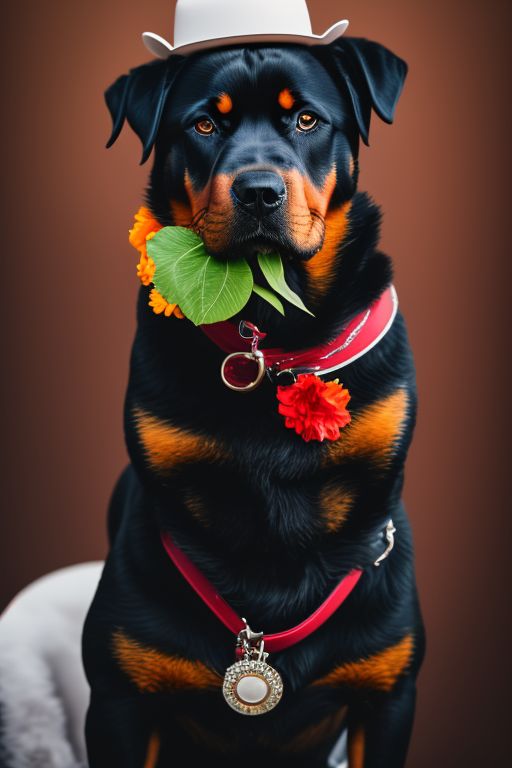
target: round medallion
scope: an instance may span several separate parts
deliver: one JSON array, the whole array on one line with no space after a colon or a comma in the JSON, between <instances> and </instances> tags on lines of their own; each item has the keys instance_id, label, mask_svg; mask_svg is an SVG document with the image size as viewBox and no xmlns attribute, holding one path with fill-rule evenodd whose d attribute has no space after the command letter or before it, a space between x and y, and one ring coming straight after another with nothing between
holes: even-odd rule
<instances>
[{"instance_id":1,"label":"round medallion","mask_svg":"<svg viewBox=\"0 0 512 768\"><path fill-rule=\"evenodd\" d=\"M269 711L277 705L281 698L283 690L283 685L281 677L277 671L264 661L245 659L235 663L226 670L223 687L223 695L228 704L237 712L248 715L258 715Z\"/></svg>"},{"instance_id":2,"label":"round medallion","mask_svg":"<svg viewBox=\"0 0 512 768\"><path fill-rule=\"evenodd\" d=\"M254 352L238 352L228 355L224 360L221 366L221 376L222 380L227 387L233 390L241 392L247 392L252 390L260 384L265 374L265 365L263 355L258 351Z\"/></svg>"}]
</instances>

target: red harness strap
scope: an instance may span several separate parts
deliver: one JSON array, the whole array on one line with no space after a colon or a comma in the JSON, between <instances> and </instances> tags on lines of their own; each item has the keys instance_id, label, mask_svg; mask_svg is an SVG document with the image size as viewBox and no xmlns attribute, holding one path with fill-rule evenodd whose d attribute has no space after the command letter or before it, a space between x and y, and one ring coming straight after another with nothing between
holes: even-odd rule
<instances>
[{"instance_id":1,"label":"red harness strap","mask_svg":"<svg viewBox=\"0 0 512 768\"><path fill-rule=\"evenodd\" d=\"M361 569L352 569L339 583L323 602L310 616L294 627L278 633L264 635L265 649L271 652L281 651L304 639L324 624L348 597L358 582L363 572ZM161 532L161 540L168 555L189 584L218 618L223 622L226 627L236 635L245 627L245 623L217 591L211 583L174 542L168 532Z\"/></svg>"}]
</instances>

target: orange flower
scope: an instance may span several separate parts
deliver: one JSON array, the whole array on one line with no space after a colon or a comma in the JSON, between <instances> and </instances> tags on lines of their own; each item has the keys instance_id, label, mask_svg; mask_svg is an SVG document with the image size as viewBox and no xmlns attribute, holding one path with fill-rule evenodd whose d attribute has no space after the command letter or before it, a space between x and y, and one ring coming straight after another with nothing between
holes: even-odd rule
<instances>
[{"instance_id":1,"label":"orange flower","mask_svg":"<svg viewBox=\"0 0 512 768\"><path fill-rule=\"evenodd\" d=\"M162 227L148 208L141 206L135 216L135 222L133 227L129 232L129 241L140 253L140 259L137 265L137 276L144 286L149 286L153 281L156 268L154 260L148 256L146 245L147 241L153 238ZM157 315L163 313L168 317L173 315L183 320L184 316L178 305L168 302L154 287L150 293L149 305Z\"/></svg>"},{"instance_id":2,"label":"orange flower","mask_svg":"<svg viewBox=\"0 0 512 768\"><path fill-rule=\"evenodd\" d=\"M133 228L129 230L129 243L138 250L142 255L146 255L146 241L149 234L158 232L162 227L148 208L141 206L135 216L135 220Z\"/></svg>"},{"instance_id":3,"label":"orange flower","mask_svg":"<svg viewBox=\"0 0 512 768\"><path fill-rule=\"evenodd\" d=\"M156 314L164 313L164 315L168 317L174 314L174 315L180 319L184 319L184 316L177 304L169 303L154 287L150 293L150 299L148 303Z\"/></svg>"},{"instance_id":4,"label":"orange flower","mask_svg":"<svg viewBox=\"0 0 512 768\"><path fill-rule=\"evenodd\" d=\"M316 440L337 440L340 435L340 429L350 422L351 418L346 406L350 398L349 392L340 385L338 379L326 383L314 374L299 374L295 383L289 386L277 386L278 407L279 413L285 416L285 426L294 429L305 441Z\"/></svg>"},{"instance_id":5,"label":"orange flower","mask_svg":"<svg viewBox=\"0 0 512 768\"><path fill-rule=\"evenodd\" d=\"M141 281L143 285L148 286L153 280L154 275L156 266L154 260L146 255L142 254L139 262L137 265L137 275Z\"/></svg>"}]
</instances>

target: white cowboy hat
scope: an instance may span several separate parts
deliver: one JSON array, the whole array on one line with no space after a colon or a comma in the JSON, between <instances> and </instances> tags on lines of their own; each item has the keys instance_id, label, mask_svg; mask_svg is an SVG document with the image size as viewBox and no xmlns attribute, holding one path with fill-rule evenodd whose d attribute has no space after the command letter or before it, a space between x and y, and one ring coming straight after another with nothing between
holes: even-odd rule
<instances>
[{"instance_id":1,"label":"white cowboy hat","mask_svg":"<svg viewBox=\"0 0 512 768\"><path fill-rule=\"evenodd\" d=\"M305 0L177 0L174 25L174 46L153 32L143 32L142 40L151 53L160 58L166 58L172 54L186 55L202 49L245 42L285 42L309 45L320 44L328 44L343 34L349 24L347 20L340 21L331 26L323 35L313 35L308 9Z\"/></svg>"}]
</instances>

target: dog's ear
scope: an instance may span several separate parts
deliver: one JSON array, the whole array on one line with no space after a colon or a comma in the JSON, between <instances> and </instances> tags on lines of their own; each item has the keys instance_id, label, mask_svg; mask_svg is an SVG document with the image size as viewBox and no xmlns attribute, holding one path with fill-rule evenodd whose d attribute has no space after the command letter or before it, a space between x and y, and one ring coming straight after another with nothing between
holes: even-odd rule
<instances>
[{"instance_id":1,"label":"dog's ear","mask_svg":"<svg viewBox=\"0 0 512 768\"><path fill-rule=\"evenodd\" d=\"M105 92L105 99L113 121L112 132L106 146L111 147L118 137L126 120L142 142L143 150L141 164L147 161L153 147L166 101L175 78L186 58L182 56L173 56L164 61L157 61L134 68L129 73L118 78Z\"/></svg>"},{"instance_id":2,"label":"dog's ear","mask_svg":"<svg viewBox=\"0 0 512 768\"><path fill-rule=\"evenodd\" d=\"M408 69L405 61L380 44L363 38L348 38L339 38L327 47L330 53L329 59L337 74L345 84L352 103L359 130L365 144L369 145L369 131L372 107L382 120L388 123L392 123L397 102L402 90Z\"/></svg>"}]
</instances>

